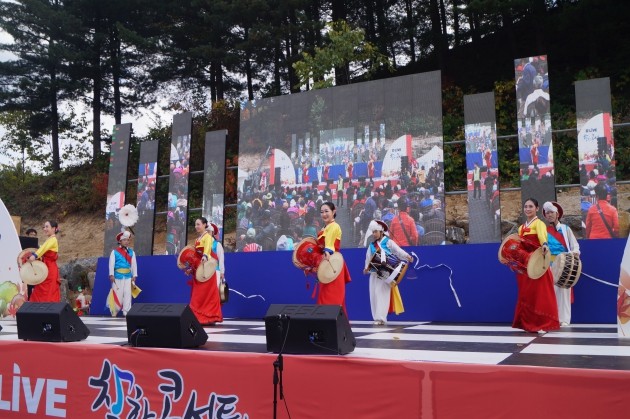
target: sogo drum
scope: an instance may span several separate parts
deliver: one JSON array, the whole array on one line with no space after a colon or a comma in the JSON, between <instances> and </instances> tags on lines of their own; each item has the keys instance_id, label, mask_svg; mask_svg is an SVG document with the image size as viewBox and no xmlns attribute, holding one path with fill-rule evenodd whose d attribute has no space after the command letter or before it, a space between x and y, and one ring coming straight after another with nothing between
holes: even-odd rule
<instances>
[{"instance_id":1,"label":"sogo drum","mask_svg":"<svg viewBox=\"0 0 630 419\"><path fill-rule=\"evenodd\" d=\"M343 258L340 252L336 252L329 256L329 260L325 260L324 255L324 251L314 238L310 237L305 237L294 249L292 259L295 266L300 269L308 273L309 272L317 273L318 281L325 284L332 282L340 273L343 266Z\"/></svg>"},{"instance_id":2,"label":"sogo drum","mask_svg":"<svg viewBox=\"0 0 630 419\"><path fill-rule=\"evenodd\" d=\"M505 238L500 247L498 253L498 258L501 263L506 265L513 271L519 273L526 273L531 279L538 279L546 272L550 265L550 257L543 254L541 247L533 243L523 239L516 234L512 234Z\"/></svg>"},{"instance_id":3,"label":"sogo drum","mask_svg":"<svg viewBox=\"0 0 630 419\"><path fill-rule=\"evenodd\" d=\"M554 278L555 285L561 288L572 288L577 282L581 274L582 265L581 261L576 253L559 253L551 266L551 270Z\"/></svg>"},{"instance_id":4,"label":"sogo drum","mask_svg":"<svg viewBox=\"0 0 630 419\"><path fill-rule=\"evenodd\" d=\"M187 245L181 250L177 260L177 264L178 268L186 272L195 273L195 279L199 282L206 282L215 274L218 263L214 258L210 258L206 262L202 263L202 255L196 251L196 250L193 246Z\"/></svg>"},{"instance_id":5,"label":"sogo drum","mask_svg":"<svg viewBox=\"0 0 630 419\"><path fill-rule=\"evenodd\" d=\"M399 284L403 278L409 266L408 262L400 259L393 255L388 255L386 258L385 263L381 263L380 252L376 252L373 256L369 264L370 270L376 272L379 278L384 280L391 278L394 282L392 286Z\"/></svg>"},{"instance_id":6,"label":"sogo drum","mask_svg":"<svg viewBox=\"0 0 630 419\"><path fill-rule=\"evenodd\" d=\"M48 268L45 263L39 260L31 261L27 259L38 249L32 248L27 248L20 252L17 259L20 277L23 283L30 285L37 285L43 282L48 275Z\"/></svg>"}]
</instances>

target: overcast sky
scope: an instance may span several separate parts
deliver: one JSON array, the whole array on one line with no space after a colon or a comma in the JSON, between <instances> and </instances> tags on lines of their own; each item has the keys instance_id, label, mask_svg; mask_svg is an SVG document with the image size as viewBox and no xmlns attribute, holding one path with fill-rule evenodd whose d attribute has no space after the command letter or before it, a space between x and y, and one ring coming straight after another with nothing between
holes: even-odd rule
<instances>
[{"instance_id":1,"label":"overcast sky","mask_svg":"<svg viewBox=\"0 0 630 419\"><path fill-rule=\"evenodd\" d=\"M139 109L139 113L136 117L125 113L122 118L122 123L132 123L134 136L139 137L145 136L148 132L150 127L156 126L156 120L161 119L162 124L167 124L171 119L173 115L164 113L159 106L155 106L150 109ZM114 124L114 120L113 116L107 115L101 115L101 128L108 130L111 134ZM88 129L91 130L91 109L79 103L75 108L76 112L85 115L89 123ZM0 43L7 43L12 41L12 38L5 32L0 29ZM7 61L16 57L12 54L0 51L0 61ZM14 163L11 158L0 155L0 164L8 164L13 165ZM0 124L0 140L1 142L7 130Z\"/></svg>"}]
</instances>

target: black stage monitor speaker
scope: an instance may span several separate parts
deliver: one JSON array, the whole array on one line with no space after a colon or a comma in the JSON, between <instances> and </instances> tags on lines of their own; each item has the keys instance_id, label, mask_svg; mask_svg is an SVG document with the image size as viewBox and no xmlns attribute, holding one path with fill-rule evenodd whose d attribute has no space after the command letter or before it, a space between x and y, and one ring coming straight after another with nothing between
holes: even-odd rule
<instances>
[{"instance_id":1,"label":"black stage monitor speaker","mask_svg":"<svg viewBox=\"0 0 630 419\"><path fill-rule=\"evenodd\" d=\"M36 237L23 236L19 236L20 244L22 248L22 249L33 248L37 249L39 247L38 242L38 238Z\"/></svg>"},{"instance_id":2,"label":"black stage monitor speaker","mask_svg":"<svg viewBox=\"0 0 630 419\"><path fill-rule=\"evenodd\" d=\"M130 346L143 347L182 348L191 348L205 344L209 337L187 304L149 303L135 303L131 308L126 317L128 339Z\"/></svg>"},{"instance_id":3,"label":"black stage monitor speaker","mask_svg":"<svg viewBox=\"0 0 630 419\"><path fill-rule=\"evenodd\" d=\"M90 334L89 330L73 310L68 303L50 303L26 302L19 309L16 314L18 335L19 339L35 341L56 342L70 342L85 340Z\"/></svg>"},{"instance_id":4,"label":"black stage monitor speaker","mask_svg":"<svg viewBox=\"0 0 630 419\"><path fill-rule=\"evenodd\" d=\"M350 326L348 319L339 305L306 305L272 304L265 315L265 324L267 351L276 353L303 354L346 354L352 352L356 346L356 341Z\"/></svg>"}]
</instances>

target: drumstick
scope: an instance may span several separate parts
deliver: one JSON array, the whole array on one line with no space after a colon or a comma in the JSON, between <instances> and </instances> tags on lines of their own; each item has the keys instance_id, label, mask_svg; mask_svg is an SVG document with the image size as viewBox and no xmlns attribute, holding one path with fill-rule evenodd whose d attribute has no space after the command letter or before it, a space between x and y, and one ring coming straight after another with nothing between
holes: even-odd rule
<instances>
[{"instance_id":1,"label":"drumstick","mask_svg":"<svg viewBox=\"0 0 630 419\"><path fill-rule=\"evenodd\" d=\"M332 269L334 274L336 274L336 271L333 266L329 259L326 259L330 265Z\"/></svg>"}]
</instances>

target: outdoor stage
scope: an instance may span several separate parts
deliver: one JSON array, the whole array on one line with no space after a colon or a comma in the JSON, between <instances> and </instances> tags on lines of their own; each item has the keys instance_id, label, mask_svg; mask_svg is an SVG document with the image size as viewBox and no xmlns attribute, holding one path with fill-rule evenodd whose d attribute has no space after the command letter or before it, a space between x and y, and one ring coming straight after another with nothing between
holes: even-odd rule
<instances>
[{"instance_id":1,"label":"outdoor stage","mask_svg":"<svg viewBox=\"0 0 630 419\"><path fill-rule=\"evenodd\" d=\"M357 348L349 355L284 355L283 385L285 400L278 400L277 417L308 418L506 418L616 417L626 410L627 398L625 391L630 384L630 340L618 339L614 324L580 324L542 335L527 333L513 329L507 324L465 324L418 322L395 322L379 327L365 321L352 321L351 326L357 341ZM44 343L18 340L16 321L1 321L0 344L0 416L6 418L40 417L99 418L153 417L186 418L272 418L274 388L272 379L276 355L266 352L265 324L262 320L226 320L223 324L205 328L209 336L207 343L198 349L168 349L134 348L127 345L126 324L123 318L81 317L92 333L86 341L71 343Z\"/></svg>"}]
</instances>

